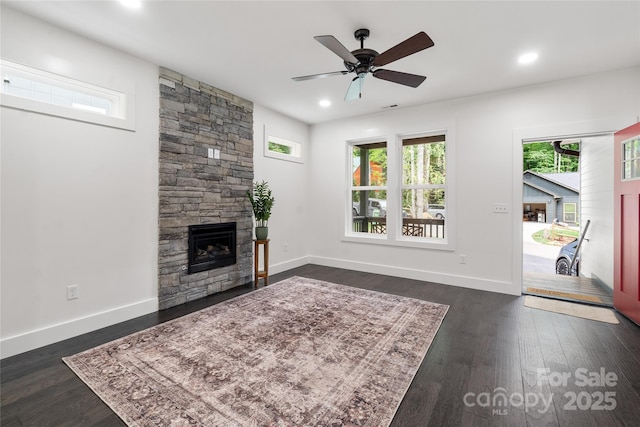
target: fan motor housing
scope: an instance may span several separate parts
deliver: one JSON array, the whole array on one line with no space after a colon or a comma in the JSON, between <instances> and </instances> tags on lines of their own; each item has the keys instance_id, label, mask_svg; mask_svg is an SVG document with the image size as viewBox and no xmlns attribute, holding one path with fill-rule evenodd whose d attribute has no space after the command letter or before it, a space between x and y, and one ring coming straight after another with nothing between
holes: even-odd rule
<instances>
[{"instance_id":1,"label":"fan motor housing","mask_svg":"<svg viewBox=\"0 0 640 427\"><path fill-rule=\"evenodd\" d=\"M370 71L373 66L373 62L378 55L378 52L372 49L362 48L363 49L358 49L351 52L358 60L358 64L353 64L346 61L344 62L345 66L349 72L356 71L357 74L365 73Z\"/></svg>"}]
</instances>

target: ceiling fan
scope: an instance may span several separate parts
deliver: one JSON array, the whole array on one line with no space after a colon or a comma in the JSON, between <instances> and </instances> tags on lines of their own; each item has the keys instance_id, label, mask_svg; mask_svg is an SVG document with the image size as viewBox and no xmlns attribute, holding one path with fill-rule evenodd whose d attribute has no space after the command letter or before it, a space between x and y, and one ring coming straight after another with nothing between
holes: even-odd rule
<instances>
[{"instance_id":1,"label":"ceiling fan","mask_svg":"<svg viewBox=\"0 0 640 427\"><path fill-rule=\"evenodd\" d=\"M383 69L377 68L385 65L433 46L435 42L424 32L420 32L380 54L372 49L364 48L364 40L368 38L370 33L369 29L357 29L354 34L355 38L360 41L360 48L350 52L332 35L317 36L313 38L343 59L346 70L305 76L293 77L293 81L300 81L354 73L356 74L349 87L345 97L347 101L361 98L364 79L369 72L376 78L416 88L425 80L425 76L418 75Z\"/></svg>"}]
</instances>

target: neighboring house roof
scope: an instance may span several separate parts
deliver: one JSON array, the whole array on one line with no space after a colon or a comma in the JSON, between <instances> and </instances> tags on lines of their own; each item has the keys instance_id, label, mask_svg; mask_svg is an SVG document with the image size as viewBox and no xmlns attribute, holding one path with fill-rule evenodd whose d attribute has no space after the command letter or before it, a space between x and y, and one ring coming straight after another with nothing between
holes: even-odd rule
<instances>
[{"instance_id":1,"label":"neighboring house roof","mask_svg":"<svg viewBox=\"0 0 640 427\"><path fill-rule=\"evenodd\" d=\"M536 189L551 196L555 199L562 197L558 195L550 191L550 190L526 181L525 180L524 185L525 185Z\"/></svg>"},{"instance_id":2,"label":"neighboring house roof","mask_svg":"<svg viewBox=\"0 0 640 427\"><path fill-rule=\"evenodd\" d=\"M545 173L540 175L548 179L561 184L578 192L580 191L580 172L570 172L568 173Z\"/></svg>"},{"instance_id":3,"label":"neighboring house roof","mask_svg":"<svg viewBox=\"0 0 640 427\"><path fill-rule=\"evenodd\" d=\"M531 175L539 178L544 181L563 187L578 194L580 193L580 175L578 172L564 173L550 173L544 174L528 170L523 173L524 180L524 184L531 186L540 190L542 189L540 183L536 185L533 184L526 179L527 175ZM552 194L548 188L545 192Z\"/></svg>"}]
</instances>

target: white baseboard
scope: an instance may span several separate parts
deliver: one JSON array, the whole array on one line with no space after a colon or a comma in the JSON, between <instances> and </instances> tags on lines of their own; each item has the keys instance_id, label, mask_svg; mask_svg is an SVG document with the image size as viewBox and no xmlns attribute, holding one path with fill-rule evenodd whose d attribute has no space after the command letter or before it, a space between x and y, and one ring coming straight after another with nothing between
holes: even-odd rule
<instances>
[{"instance_id":1,"label":"white baseboard","mask_svg":"<svg viewBox=\"0 0 640 427\"><path fill-rule=\"evenodd\" d=\"M158 301L156 297L144 301L61 323L0 340L0 358L5 358L67 339L140 316L154 312L158 310ZM325 257L311 256L302 257L269 266L270 274L276 274L308 264L313 264L412 279L499 293L521 296L521 284L497 281L404 268L386 265L365 263Z\"/></svg>"},{"instance_id":2,"label":"white baseboard","mask_svg":"<svg viewBox=\"0 0 640 427\"><path fill-rule=\"evenodd\" d=\"M310 263L309 256L302 257L280 263L276 264L269 265L269 275L276 274L292 269L303 266Z\"/></svg>"},{"instance_id":3,"label":"white baseboard","mask_svg":"<svg viewBox=\"0 0 640 427\"><path fill-rule=\"evenodd\" d=\"M140 302L64 322L0 340L0 358L5 358L38 348L121 322L154 312L158 310L158 298L152 298Z\"/></svg>"},{"instance_id":4,"label":"white baseboard","mask_svg":"<svg viewBox=\"0 0 640 427\"><path fill-rule=\"evenodd\" d=\"M386 265L366 263L325 257L309 256L309 263L332 267L392 276L436 283L466 288L518 296L521 296L521 284L514 284L510 282L499 281L456 275L404 268Z\"/></svg>"}]
</instances>

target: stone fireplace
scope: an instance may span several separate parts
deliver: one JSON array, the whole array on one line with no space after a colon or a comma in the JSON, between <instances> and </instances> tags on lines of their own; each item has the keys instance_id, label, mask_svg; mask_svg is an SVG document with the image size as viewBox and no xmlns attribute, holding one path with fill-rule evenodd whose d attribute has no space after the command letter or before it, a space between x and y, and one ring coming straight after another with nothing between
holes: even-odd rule
<instances>
[{"instance_id":1,"label":"stone fireplace","mask_svg":"<svg viewBox=\"0 0 640 427\"><path fill-rule=\"evenodd\" d=\"M160 68L159 88L160 92L159 213L159 308L163 309L251 282L253 273L252 252L252 210L245 192L253 186L253 103L168 69ZM231 223L235 225L234 238L227 232L216 234ZM195 248L189 246L197 240Z\"/></svg>"}]
</instances>

